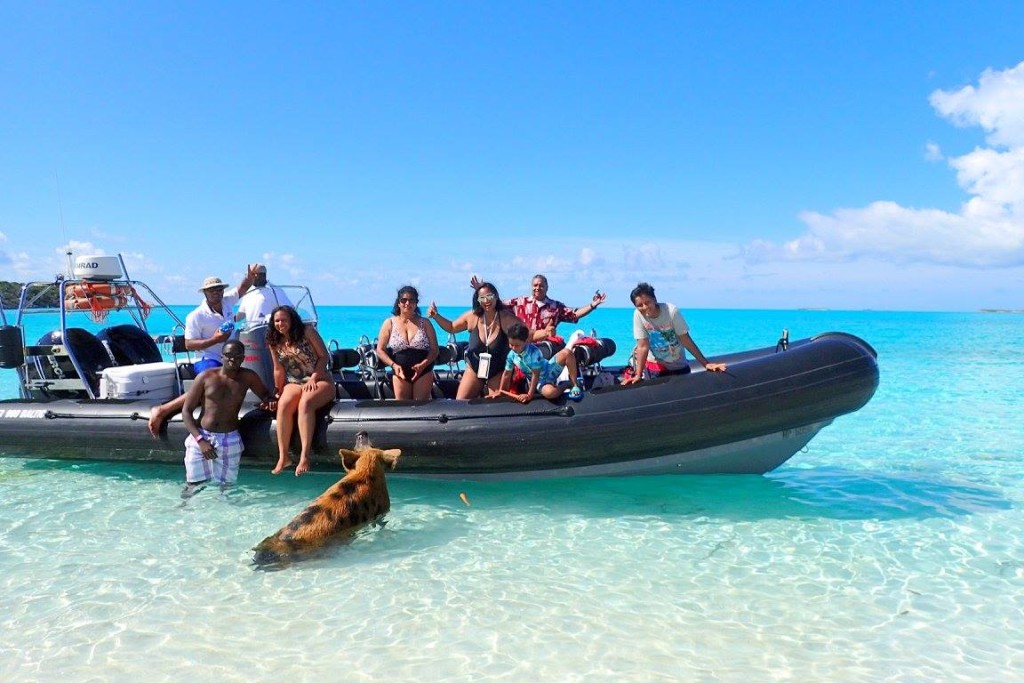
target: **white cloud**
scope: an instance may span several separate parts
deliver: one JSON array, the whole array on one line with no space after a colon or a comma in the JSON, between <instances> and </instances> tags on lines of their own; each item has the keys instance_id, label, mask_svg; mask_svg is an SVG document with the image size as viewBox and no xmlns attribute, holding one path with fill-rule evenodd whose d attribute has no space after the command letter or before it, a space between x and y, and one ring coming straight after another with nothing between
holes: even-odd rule
<instances>
[{"instance_id":1,"label":"white cloud","mask_svg":"<svg viewBox=\"0 0 1024 683\"><path fill-rule=\"evenodd\" d=\"M978 88L969 85L953 92L938 90L930 95L930 103L941 114L960 127L979 126L986 130L988 143L995 147L1019 147L1024 145L1024 61L1016 66L1004 71L985 70L980 77Z\"/></svg>"},{"instance_id":2,"label":"white cloud","mask_svg":"<svg viewBox=\"0 0 1024 683\"><path fill-rule=\"evenodd\" d=\"M659 245L654 243L646 243L635 246L629 245L623 248L623 260L627 268L643 272L659 271L665 267L666 260Z\"/></svg>"},{"instance_id":3,"label":"white cloud","mask_svg":"<svg viewBox=\"0 0 1024 683\"><path fill-rule=\"evenodd\" d=\"M809 232L781 245L761 240L748 244L743 251L748 263L785 260L845 261L867 257L895 263L921 262L976 268L1024 265L1024 62L1006 71L985 70L976 87L969 85L954 91L935 91L929 101L939 114L960 126L979 126L985 130L987 146L957 157L948 157L947 162L956 173L958 184L970 196L958 212L904 207L893 202L879 201L862 208L840 208L827 215L809 210L799 215ZM925 158L942 158L938 146L928 142Z\"/></svg>"},{"instance_id":4,"label":"white cloud","mask_svg":"<svg viewBox=\"0 0 1024 683\"><path fill-rule=\"evenodd\" d=\"M106 232L99 228L93 226L90 230L91 235L95 238L105 240L119 242L124 242L126 241L123 235L115 234Z\"/></svg>"},{"instance_id":5,"label":"white cloud","mask_svg":"<svg viewBox=\"0 0 1024 683\"><path fill-rule=\"evenodd\" d=\"M91 242L87 242L72 240L67 243L59 247L54 250L60 257L64 257L67 252L70 252L77 256L103 256L107 253L101 248L97 247Z\"/></svg>"},{"instance_id":6,"label":"white cloud","mask_svg":"<svg viewBox=\"0 0 1024 683\"><path fill-rule=\"evenodd\" d=\"M6 274L12 271L15 275L14 279L18 281L23 281L32 278L29 255L25 252L17 252L11 253L4 249L0 249L0 265L4 265L5 281L10 276ZM0 246L5 245L8 240L6 233L0 232Z\"/></svg>"},{"instance_id":7,"label":"white cloud","mask_svg":"<svg viewBox=\"0 0 1024 683\"><path fill-rule=\"evenodd\" d=\"M306 270L298 257L291 253L279 254L272 252L264 252L261 256L259 262L267 266L269 279L273 282L279 283L285 280L290 282L302 280L306 274Z\"/></svg>"},{"instance_id":8,"label":"white cloud","mask_svg":"<svg viewBox=\"0 0 1024 683\"><path fill-rule=\"evenodd\" d=\"M162 272L163 268L155 261L142 252L121 252L121 255L125 262L126 267L130 276L137 279L146 275Z\"/></svg>"}]
</instances>

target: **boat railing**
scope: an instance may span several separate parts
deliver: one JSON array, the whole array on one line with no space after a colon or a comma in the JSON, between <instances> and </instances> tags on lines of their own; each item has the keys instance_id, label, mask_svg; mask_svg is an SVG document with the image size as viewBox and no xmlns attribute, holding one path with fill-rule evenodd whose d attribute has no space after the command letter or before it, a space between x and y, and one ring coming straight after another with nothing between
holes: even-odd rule
<instances>
[{"instance_id":1,"label":"boat railing","mask_svg":"<svg viewBox=\"0 0 1024 683\"><path fill-rule=\"evenodd\" d=\"M21 340L20 364L15 368L19 375L19 391L23 397L81 397L94 399L100 396L100 375L105 369L121 365L162 361L164 356L149 330L150 315L155 310L161 311L162 319L180 327L183 323L164 301L144 282L129 278L123 257L83 258L106 272L89 277L57 275L52 281L35 281L22 284L14 323ZM37 336L39 341L26 343ZM55 317L54 324L45 325Z\"/></svg>"},{"instance_id":2,"label":"boat railing","mask_svg":"<svg viewBox=\"0 0 1024 683\"><path fill-rule=\"evenodd\" d=\"M181 320L145 282L125 278L97 281L84 278L59 277L51 282L36 281L23 284L14 325L21 331L24 342L28 341L30 319L57 316L55 324L34 343L24 343L23 363L18 369L21 392L24 396L59 397L80 396L94 399L100 396L99 375L104 369L123 364L124 358L118 359L118 351L104 334L115 329L137 329L136 339L125 342L146 346L141 352L149 363L164 357L149 330L148 319L154 309L161 310L176 326L182 326ZM56 291L56 304L49 300ZM120 325L109 324L119 319Z\"/></svg>"}]
</instances>

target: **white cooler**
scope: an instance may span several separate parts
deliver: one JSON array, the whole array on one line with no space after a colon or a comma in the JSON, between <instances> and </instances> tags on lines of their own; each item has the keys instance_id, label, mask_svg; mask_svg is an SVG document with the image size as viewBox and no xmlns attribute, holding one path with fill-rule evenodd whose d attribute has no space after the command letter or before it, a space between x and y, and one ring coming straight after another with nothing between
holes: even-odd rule
<instances>
[{"instance_id":1,"label":"white cooler","mask_svg":"<svg viewBox=\"0 0 1024 683\"><path fill-rule=\"evenodd\" d=\"M138 398L150 400L167 401L177 396L176 387L177 376L175 364L170 362L151 363L107 368L101 372L100 389L100 398Z\"/></svg>"}]
</instances>

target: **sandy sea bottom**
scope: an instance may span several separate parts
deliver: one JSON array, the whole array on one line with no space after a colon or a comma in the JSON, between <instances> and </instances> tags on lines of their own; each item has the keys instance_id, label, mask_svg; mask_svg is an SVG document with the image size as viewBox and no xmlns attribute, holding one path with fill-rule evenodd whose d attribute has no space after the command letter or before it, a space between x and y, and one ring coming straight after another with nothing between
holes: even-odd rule
<instances>
[{"instance_id":1,"label":"sandy sea bottom","mask_svg":"<svg viewBox=\"0 0 1024 683\"><path fill-rule=\"evenodd\" d=\"M250 550L332 481L326 474L280 484L265 473L243 472L243 486L224 494L210 488L183 505L178 472L170 467L131 467L6 460L0 464L3 507L0 677L6 680L134 680L140 679L261 680L284 673L296 681L338 676L353 680L491 679L496 680L739 680L755 671L769 679L854 680L997 680L1024 666L1019 630L1024 603L1024 547L1004 529L1021 527L1019 504L986 487L925 476L878 476L823 467L760 477L672 477L507 484L392 482L393 510L387 524L313 559L276 572L254 571Z\"/></svg>"}]
</instances>

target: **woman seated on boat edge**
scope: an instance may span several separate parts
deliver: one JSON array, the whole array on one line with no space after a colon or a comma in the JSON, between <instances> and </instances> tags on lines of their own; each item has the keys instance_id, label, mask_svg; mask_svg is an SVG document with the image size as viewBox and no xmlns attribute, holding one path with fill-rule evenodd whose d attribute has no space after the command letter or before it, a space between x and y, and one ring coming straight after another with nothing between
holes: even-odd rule
<instances>
[{"instance_id":1,"label":"woman seated on boat edge","mask_svg":"<svg viewBox=\"0 0 1024 683\"><path fill-rule=\"evenodd\" d=\"M424 401L431 400L434 380L433 366L439 352L436 334L432 324L420 314L418 289L410 285L405 285L398 290L391 316L384 321L379 333L376 354L382 363L392 369L392 382L395 399Z\"/></svg>"},{"instance_id":2,"label":"woman seated on boat edge","mask_svg":"<svg viewBox=\"0 0 1024 683\"><path fill-rule=\"evenodd\" d=\"M456 400L479 398L485 386L493 390L499 389L509 349L507 331L516 322L523 323L500 298L496 287L487 281L475 287L470 309L450 321L439 313L435 302L431 302L426 314L450 335L469 330L469 343L466 354L466 367L459 384ZM487 371L481 373L481 365ZM477 373L486 375L481 378Z\"/></svg>"},{"instance_id":3,"label":"woman seated on boat edge","mask_svg":"<svg viewBox=\"0 0 1024 683\"><path fill-rule=\"evenodd\" d=\"M311 450L315 433L316 411L335 400L337 390L327 367L328 355L325 344L314 326L304 324L295 308L288 305L276 307L271 316L272 326L267 330L266 341L273 362L277 404L277 435L279 459L272 473L278 474L291 465L289 449L295 419L299 433L301 446L299 462L294 472L297 476L309 471Z\"/></svg>"}]
</instances>

